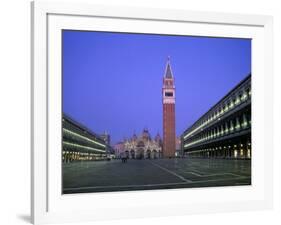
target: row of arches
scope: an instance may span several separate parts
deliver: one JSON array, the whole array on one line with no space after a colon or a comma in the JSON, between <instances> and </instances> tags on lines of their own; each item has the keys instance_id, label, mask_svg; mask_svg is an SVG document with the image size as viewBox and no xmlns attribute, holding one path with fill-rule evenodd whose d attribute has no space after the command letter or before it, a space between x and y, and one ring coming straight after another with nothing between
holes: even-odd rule
<instances>
[{"instance_id":1,"label":"row of arches","mask_svg":"<svg viewBox=\"0 0 281 225\"><path fill-rule=\"evenodd\" d=\"M149 150L151 149L146 150L143 148L139 148L135 150L134 149L128 150L125 151L125 156L126 154L127 158L134 159L155 159L160 158L160 152L154 149L155 150Z\"/></svg>"},{"instance_id":2,"label":"row of arches","mask_svg":"<svg viewBox=\"0 0 281 225\"><path fill-rule=\"evenodd\" d=\"M250 139L248 139L244 141L235 141L232 143L216 143L211 145L205 146L200 147L186 152L186 155L190 157L211 158L219 158L240 159L250 159L251 157L251 143Z\"/></svg>"},{"instance_id":3,"label":"row of arches","mask_svg":"<svg viewBox=\"0 0 281 225\"><path fill-rule=\"evenodd\" d=\"M240 104L251 100L251 87L250 80L249 77L247 81L245 81L245 82L243 86L242 86L232 94L230 95L222 102L211 111L203 118L196 122L189 132L184 136L184 140L191 136L199 130L203 128L207 125L211 123L221 117L226 113L234 109L240 105Z\"/></svg>"},{"instance_id":4,"label":"row of arches","mask_svg":"<svg viewBox=\"0 0 281 225\"><path fill-rule=\"evenodd\" d=\"M245 112L233 118L225 120L221 122L217 125L209 129L207 129L194 137L187 141L188 143L185 144L184 147L190 147L196 144L200 143L227 135L237 132L239 132L244 129L248 129L251 125L251 117L250 110L249 112Z\"/></svg>"},{"instance_id":5,"label":"row of arches","mask_svg":"<svg viewBox=\"0 0 281 225\"><path fill-rule=\"evenodd\" d=\"M106 155L107 154L97 154L88 152L82 152L72 151L64 150L62 153L62 162L66 163L78 161L90 161L105 160L107 158Z\"/></svg>"}]
</instances>

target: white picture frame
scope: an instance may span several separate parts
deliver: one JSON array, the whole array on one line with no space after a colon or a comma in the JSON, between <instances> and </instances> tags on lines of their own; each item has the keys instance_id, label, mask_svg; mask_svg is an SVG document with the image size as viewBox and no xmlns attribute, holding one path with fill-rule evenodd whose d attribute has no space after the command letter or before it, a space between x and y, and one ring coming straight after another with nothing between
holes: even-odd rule
<instances>
[{"instance_id":1,"label":"white picture frame","mask_svg":"<svg viewBox=\"0 0 281 225\"><path fill-rule=\"evenodd\" d=\"M122 7L111 7L99 5L37 1L32 3L32 125L32 158L32 177L31 217L34 224L80 221L162 216L175 215L183 215L191 213L219 212L245 210L266 209L272 208L273 201L273 70L272 17L268 16L230 14L224 13L194 12L179 10L174 10ZM253 66L252 70L253 92L253 148L257 149L253 156L253 184L249 187L193 188L189 189L129 192L117 193L96 193L60 196L61 187L58 181L60 177L56 175L56 171L61 169L61 163L53 149L60 149L60 144L53 138L60 130L60 125L56 124L61 108L61 101L58 97L61 93L61 82L58 78L61 66L60 53L59 31L66 28L81 29L90 29L93 25L95 29L115 31L154 32L172 34L186 34L187 28L194 35L209 36L242 37L253 38ZM160 29L165 25L165 31Z\"/></svg>"}]
</instances>

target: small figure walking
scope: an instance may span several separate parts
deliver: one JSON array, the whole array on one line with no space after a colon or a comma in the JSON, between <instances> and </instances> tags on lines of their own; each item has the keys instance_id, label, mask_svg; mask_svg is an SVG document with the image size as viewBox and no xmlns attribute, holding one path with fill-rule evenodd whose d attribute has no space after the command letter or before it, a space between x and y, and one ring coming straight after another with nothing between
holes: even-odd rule
<instances>
[{"instance_id":1,"label":"small figure walking","mask_svg":"<svg viewBox=\"0 0 281 225\"><path fill-rule=\"evenodd\" d=\"M121 156L122 163L126 163L127 161L127 155L124 153L122 153Z\"/></svg>"}]
</instances>

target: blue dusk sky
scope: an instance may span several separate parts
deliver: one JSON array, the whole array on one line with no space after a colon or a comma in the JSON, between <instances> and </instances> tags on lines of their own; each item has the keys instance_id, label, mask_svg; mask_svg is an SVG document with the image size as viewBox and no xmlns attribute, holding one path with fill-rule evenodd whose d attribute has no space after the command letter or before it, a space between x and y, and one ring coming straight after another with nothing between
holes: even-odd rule
<instances>
[{"instance_id":1,"label":"blue dusk sky","mask_svg":"<svg viewBox=\"0 0 281 225\"><path fill-rule=\"evenodd\" d=\"M251 72L251 39L220 38L181 36L96 32L74 31L66 30L62 32L63 50L63 112L96 133L100 134L106 131L111 135L111 143L113 144L126 138L131 137L133 133L140 134L144 128L148 128L153 138L159 132L162 137L162 84L168 55L170 56L172 71L175 79L176 93L176 134L179 135L225 95L237 84Z\"/></svg>"}]
</instances>

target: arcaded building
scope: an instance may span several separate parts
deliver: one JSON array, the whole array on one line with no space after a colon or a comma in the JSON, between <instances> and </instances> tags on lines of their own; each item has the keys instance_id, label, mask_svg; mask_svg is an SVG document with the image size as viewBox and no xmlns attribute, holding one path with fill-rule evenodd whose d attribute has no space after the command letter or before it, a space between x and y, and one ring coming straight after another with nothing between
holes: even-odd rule
<instances>
[{"instance_id":1,"label":"arcaded building","mask_svg":"<svg viewBox=\"0 0 281 225\"><path fill-rule=\"evenodd\" d=\"M96 160L103 160L107 158L106 152L107 146L104 140L98 135L86 127L68 116L64 114L62 120L62 134L63 138L62 143L62 161L65 162L82 161L89 160L87 161Z\"/></svg>"},{"instance_id":2,"label":"arcaded building","mask_svg":"<svg viewBox=\"0 0 281 225\"><path fill-rule=\"evenodd\" d=\"M181 137L182 152L187 156L196 157L205 157L212 158L210 157L236 159L251 159L251 75L249 75L244 79L203 115L191 126L185 130Z\"/></svg>"}]
</instances>

